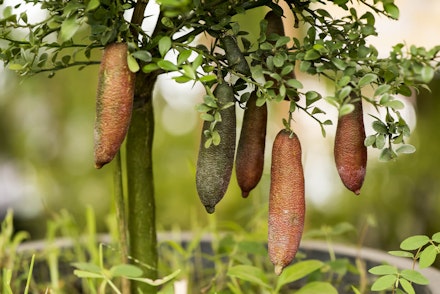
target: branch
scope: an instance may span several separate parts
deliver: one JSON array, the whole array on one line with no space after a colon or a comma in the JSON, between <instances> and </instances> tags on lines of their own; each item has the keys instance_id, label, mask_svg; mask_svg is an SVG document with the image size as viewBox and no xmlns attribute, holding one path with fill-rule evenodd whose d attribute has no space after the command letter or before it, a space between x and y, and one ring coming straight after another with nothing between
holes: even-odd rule
<instances>
[{"instance_id":1,"label":"branch","mask_svg":"<svg viewBox=\"0 0 440 294\"><path fill-rule=\"evenodd\" d=\"M139 33L136 29L137 27L141 27L142 23L144 19L145 10L148 4L149 0L139 0L137 2L132 15L131 22L134 26L131 26L131 32L136 42L138 41L138 37Z\"/></svg>"}]
</instances>

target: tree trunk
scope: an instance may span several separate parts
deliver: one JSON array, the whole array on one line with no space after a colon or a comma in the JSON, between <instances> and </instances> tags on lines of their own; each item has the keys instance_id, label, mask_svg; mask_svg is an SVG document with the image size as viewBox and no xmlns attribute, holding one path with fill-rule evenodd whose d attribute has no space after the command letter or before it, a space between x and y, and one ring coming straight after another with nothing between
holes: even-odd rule
<instances>
[{"instance_id":1,"label":"tree trunk","mask_svg":"<svg viewBox=\"0 0 440 294\"><path fill-rule=\"evenodd\" d=\"M126 150L126 156L128 195L127 199L128 203L128 224L130 251L129 255L133 258L135 262L139 261L144 271L144 276L153 279L157 279L157 243L155 217L155 202L152 163L152 149L154 130L154 120L152 94L157 75L152 74L146 75L139 71L136 77L136 87L134 99L134 105L131 122L127 137ZM156 287L147 285L143 283L132 282L131 293L139 293L138 288L144 293L157 293Z\"/></svg>"}]
</instances>

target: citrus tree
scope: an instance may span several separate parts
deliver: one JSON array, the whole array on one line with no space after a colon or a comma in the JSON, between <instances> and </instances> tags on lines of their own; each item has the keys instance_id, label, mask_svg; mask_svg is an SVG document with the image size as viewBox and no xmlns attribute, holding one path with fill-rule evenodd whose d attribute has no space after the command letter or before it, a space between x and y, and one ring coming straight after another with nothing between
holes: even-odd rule
<instances>
[{"instance_id":1,"label":"citrus tree","mask_svg":"<svg viewBox=\"0 0 440 294\"><path fill-rule=\"evenodd\" d=\"M381 160L392 160L400 154L415 152L414 147L404 142L410 134L409 127L399 112L405 105L395 97L399 95L410 96L414 90L426 86L432 79L438 66L439 47L428 49L412 45L396 44L385 58L380 57L377 49L367 42L370 36L376 36L375 18L381 16L398 20L399 10L392 0L293 0L279 1L261 0L243 1L239 0L219 1L159 0L158 14L148 0L26 0L8 5L1 1L2 9L0 33L1 58L7 68L21 76L47 74L49 78L60 70L76 67L80 70L85 67L101 64L100 79L97 94L97 112L95 132L95 154L103 152L106 159L95 160L98 169L113 159L116 163L115 183L119 216L121 245L125 254L148 265L145 275L152 279L157 278L157 260L154 187L152 168L152 145L154 134L153 103L153 91L156 79L160 74L171 73L176 83L201 83L207 92L202 101L196 108L204 122L200 154L220 148L227 140L236 139L225 134L222 126L229 123L235 130L235 116L226 115L226 111L253 99L258 107L271 103L288 103L289 107L283 122L286 129L293 133L291 124L296 112L303 112L312 117L325 137L326 127L335 123L315 103L324 100L339 110L338 125L349 116L356 116L357 124L350 123L342 133L341 142L357 143L348 147L335 147L336 164L343 165L346 158L345 148L352 154L355 147L362 155L347 160L363 171L358 178L339 172L344 183L354 193L359 193L365 171L366 147L381 149ZM295 71L320 77L334 89L330 95L304 89L302 82L295 77ZM240 27L236 17L259 8L267 17L254 21L261 34L254 37ZM385 109L385 119L374 113L373 134L364 135L361 102L372 104L377 109ZM300 38L284 36L282 17L291 18ZM22 9L24 5L37 6L44 14L44 19L33 23L26 10ZM200 197L208 212L212 213L216 204L224 194L220 193L215 200ZM132 292L139 286L145 292L156 292L155 286L133 283ZM125 138L126 157L121 160L118 151ZM127 195L123 196L122 172L127 175ZM203 173L197 181L202 186L209 182ZM154 28L148 31L143 27L144 22L152 23ZM225 84L229 87L221 94L217 87ZM214 161L208 163L208 170L218 164ZM229 95L233 98L225 103L222 98ZM227 179L222 188L228 186L230 171ZM231 164L221 166L230 170ZM206 42L197 42L202 37ZM354 128L358 133L350 133Z\"/></svg>"}]
</instances>

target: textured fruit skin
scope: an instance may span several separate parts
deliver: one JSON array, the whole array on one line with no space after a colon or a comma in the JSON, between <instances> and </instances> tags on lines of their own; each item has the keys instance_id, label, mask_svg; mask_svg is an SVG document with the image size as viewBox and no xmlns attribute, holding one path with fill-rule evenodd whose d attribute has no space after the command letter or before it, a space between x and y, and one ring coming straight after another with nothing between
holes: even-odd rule
<instances>
[{"instance_id":1,"label":"textured fruit skin","mask_svg":"<svg viewBox=\"0 0 440 294\"><path fill-rule=\"evenodd\" d=\"M221 40L222 44L224 48L228 64L233 69L239 73L249 76L251 75L250 67L246 60L237 43L234 37L230 35L225 35Z\"/></svg>"},{"instance_id":2,"label":"textured fruit skin","mask_svg":"<svg viewBox=\"0 0 440 294\"><path fill-rule=\"evenodd\" d=\"M222 120L216 124L216 128L221 138L220 144L216 146L212 144L209 148L205 148L206 137L203 132L210 129L210 122L205 121L203 125L201 140L198 156L196 174L196 186L199 197L202 203L205 207L208 213L214 213L216 204L222 199L228 187L232 172L235 152L236 130L236 124L235 103L234 105L220 111ZM218 99L218 103L220 107L228 103L235 102L233 90L225 81L217 85L214 91L214 96Z\"/></svg>"},{"instance_id":3,"label":"textured fruit skin","mask_svg":"<svg viewBox=\"0 0 440 294\"><path fill-rule=\"evenodd\" d=\"M127 62L127 52L128 48L126 43L112 43L105 47L100 67L96 103L96 115L94 131L94 141L95 167L98 169L112 160L118 151L127 133L131 118L135 83L135 74L129 70Z\"/></svg>"},{"instance_id":4,"label":"textured fruit skin","mask_svg":"<svg viewBox=\"0 0 440 294\"><path fill-rule=\"evenodd\" d=\"M358 101L353 103L355 107L352 112L339 118L336 131L334 147L334 156L337 169L340 177L344 185L351 191L358 195L359 195L366 174L367 154L367 148L364 144L365 138L366 137L365 132L363 118L362 101Z\"/></svg>"},{"instance_id":5,"label":"textured fruit skin","mask_svg":"<svg viewBox=\"0 0 440 294\"><path fill-rule=\"evenodd\" d=\"M247 197L252 189L254 189L260 180L263 172L264 164L264 158L267 122L267 105L258 106L256 105L257 97L256 92L252 92L250 97L246 104L246 108L244 112L242 127L239 142L237 147L236 162L236 176L238 184L241 189L243 197Z\"/></svg>"},{"instance_id":6,"label":"textured fruit skin","mask_svg":"<svg viewBox=\"0 0 440 294\"><path fill-rule=\"evenodd\" d=\"M305 214L305 188L304 177L301 156L301 146L298 137L293 133L287 130L283 129L277 135L274 140L272 152L271 177L269 203L268 234L268 251L271 262L275 265L275 274L280 275L283 269L291 263L297 252L304 228Z\"/></svg>"}]
</instances>

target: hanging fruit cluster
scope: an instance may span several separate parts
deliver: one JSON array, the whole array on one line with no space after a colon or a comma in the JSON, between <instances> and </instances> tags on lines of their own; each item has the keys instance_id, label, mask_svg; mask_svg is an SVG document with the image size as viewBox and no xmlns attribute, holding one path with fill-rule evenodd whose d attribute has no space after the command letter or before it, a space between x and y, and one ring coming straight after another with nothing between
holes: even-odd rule
<instances>
[{"instance_id":1,"label":"hanging fruit cluster","mask_svg":"<svg viewBox=\"0 0 440 294\"><path fill-rule=\"evenodd\" d=\"M247 96L240 136L236 151L236 125L234 88L239 82L232 86L220 75L213 92L215 108L207 113L212 117L217 117L217 120L205 120L203 126L197 164L196 185L199 197L207 212L212 213L225 194L230 181L235 158L235 165L237 181L242 192L242 196L246 198L259 182L263 172L268 111L266 103L260 103L258 91L252 89ZM305 217L305 190L300 139L290 127L293 111L289 111L289 120L285 120L285 128L279 131L273 143L271 167L268 225L268 250L270 259L275 267L275 272L278 276L285 267L289 265L296 255L303 232ZM359 195L365 174L367 154L364 144L365 136L363 121L361 100L351 96L351 102L356 106L352 112L341 116L338 121L334 152L337 169L345 186L352 191ZM250 76L251 70L233 35L221 36L221 42L229 68L235 73ZM266 14L266 29L264 33L268 38L268 42L274 45L279 37L284 37L283 19L272 10ZM269 77L274 94L278 96L282 85L277 79ZM296 102L299 98L296 93L292 92L283 99ZM295 77L293 69L288 74L291 78Z\"/></svg>"},{"instance_id":2,"label":"hanging fruit cluster","mask_svg":"<svg viewBox=\"0 0 440 294\"><path fill-rule=\"evenodd\" d=\"M291 127L292 116L299 100L294 71L294 62L280 65L286 51L289 38L285 36L282 18L277 12L269 11L262 23L260 36L267 45L258 52L266 69L265 78L265 94L255 85L251 85L245 78L253 75L247 60L237 43L236 36L224 32L218 35L219 45L224 51L224 58L212 72L216 73L214 82L211 74L205 84L208 98L202 131L196 171L196 186L199 197L207 212L214 213L216 205L220 202L225 194L230 182L235 160L235 169L238 184L245 199L257 185L263 174L268 112L266 101L274 100L279 101L286 100L290 102L289 119L284 121L284 128L279 131L273 143L270 177L268 228L268 250L270 259L275 267L275 273L279 275L282 271L294 258L298 249L304 228L305 212L305 200L304 177L301 155L301 145L298 137ZM111 161L119 150L128 130L132 113L135 82L135 74L130 69L127 62L128 50L127 44L121 42L108 44L104 49L99 75L96 105L95 138L95 167L100 168ZM344 185L355 194L359 194L364 180L367 160L367 150L364 144L366 140L363 117L361 96L352 91L346 97L345 105L353 107L352 111L342 113L338 120L335 139L334 156L337 170ZM240 104L245 106L240 136L236 147L236 95L238 91L251 89L247 94L241 95ZM320 98L311 92L306 97L306 104L310 104ZM161 48L169 49L171 42L170 38L161 40ZM164 70L169 67L169 63L158 64Z\"/></svg>"}]
</instances>

